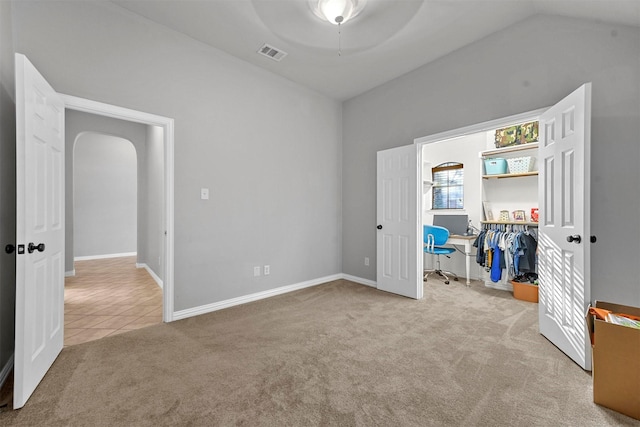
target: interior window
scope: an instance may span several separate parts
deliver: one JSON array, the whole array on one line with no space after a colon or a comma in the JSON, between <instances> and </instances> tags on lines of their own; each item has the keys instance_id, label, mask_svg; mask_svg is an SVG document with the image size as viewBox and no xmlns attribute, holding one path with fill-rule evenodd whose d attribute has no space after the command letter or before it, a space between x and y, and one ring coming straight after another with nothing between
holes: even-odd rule
<instances>
[{"instance_id":1,"label":"interior window","mask_svg":"<svg viewBox=\"0 0 640 427\"><path fill-rule=\"evenodd\" d=\"M432 192L432 209L463 209L464 203L464 165L461 163L447 162L432 168L433 185Z\"/></svg>"}]
</instances>

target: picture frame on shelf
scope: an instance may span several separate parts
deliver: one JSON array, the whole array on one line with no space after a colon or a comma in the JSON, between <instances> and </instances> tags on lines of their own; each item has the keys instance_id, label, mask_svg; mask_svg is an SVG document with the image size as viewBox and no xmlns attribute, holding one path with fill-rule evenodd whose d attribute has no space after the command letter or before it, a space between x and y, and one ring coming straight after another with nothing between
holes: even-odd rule
<instances>
[{"instance_id":1,"label":"picture frame on shelf","mask_svg":"<svg viewBox=\"0 0 640 427\"><path fill-rule=\"evenodd\" d=\"M483 201L483 212L484 220L491 221L495 220L494 219L494 218L490 203L486 201Z\"/></svg>"},{"instance_id":2,"label":"picture frame on shelf","mask_svg":"<svg viewBox=\"0 0 640 427\"><path fill-rule=\"evenodd\" d=\"M526 215L524 210L515 210L513 213L513 215L514 221L521 222L525 222L526 220Z\"/></svg>"}]
</instances>

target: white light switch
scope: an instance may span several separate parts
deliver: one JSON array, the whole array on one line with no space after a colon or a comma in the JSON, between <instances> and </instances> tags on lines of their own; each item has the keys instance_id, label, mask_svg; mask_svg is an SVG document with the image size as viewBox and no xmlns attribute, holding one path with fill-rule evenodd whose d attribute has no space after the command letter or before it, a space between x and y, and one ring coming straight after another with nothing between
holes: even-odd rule
<instances>
[{"instance_id":1,"label":"white light switch","mask_svg":"<svg viewBox=\"0 0 640 427\"><path fill-rule=\"evenodd\" d=\"M208 200L209 198L209 189L207 188L201 188L201 199L204 200Z\"/></svg>"}]
</instances>

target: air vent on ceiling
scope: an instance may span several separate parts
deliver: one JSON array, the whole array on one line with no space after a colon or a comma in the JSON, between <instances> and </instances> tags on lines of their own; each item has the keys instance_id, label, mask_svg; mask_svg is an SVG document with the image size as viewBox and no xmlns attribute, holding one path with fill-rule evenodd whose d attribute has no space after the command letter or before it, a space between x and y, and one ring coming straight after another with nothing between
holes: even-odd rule
<instances>
[{"instance_id":1,"label":"air vent on ceiling","mask_svg":"<svg viewBox=\"0 0 640 427\"><path fill-rule=\"evenodd\" d=\"M282 60L288 53L282 51L267 44L264 44L258 51L258 53L271 59L278 62Z\"/></svg>"}]
</instances>

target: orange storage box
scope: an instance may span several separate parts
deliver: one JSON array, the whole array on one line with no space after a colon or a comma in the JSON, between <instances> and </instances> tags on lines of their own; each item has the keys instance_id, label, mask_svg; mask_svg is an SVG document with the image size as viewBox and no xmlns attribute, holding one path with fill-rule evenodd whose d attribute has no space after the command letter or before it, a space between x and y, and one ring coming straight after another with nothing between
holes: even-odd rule
<instances>
[{"instance_id":1,"label":"orange storage box","mask_svg":"<svg viewBox=\"0 0 640 427\"><path fill-rule=\"evenodd\" d=\"M536 303L538 303L538 287L539 286L524 282L519 282L511 281L513 288L513 294L514 298L525 301Z\"/></svg>"}]
</instances>

